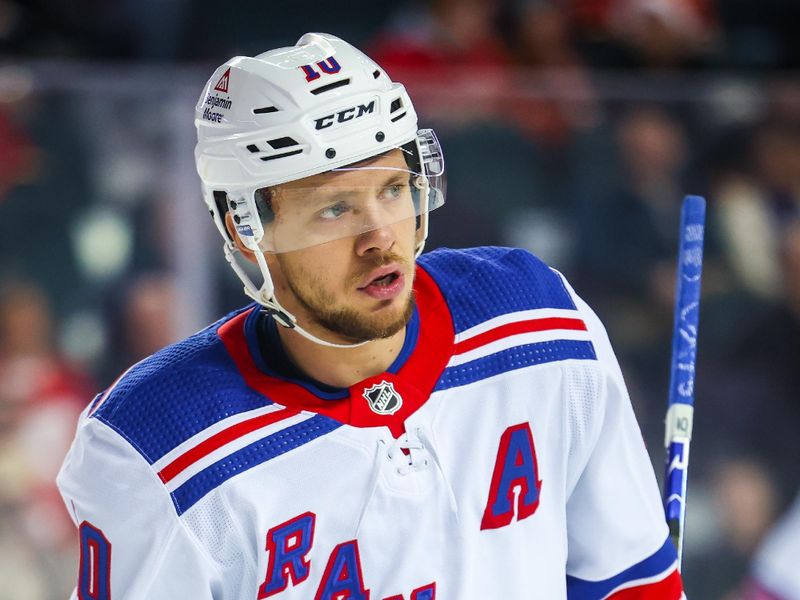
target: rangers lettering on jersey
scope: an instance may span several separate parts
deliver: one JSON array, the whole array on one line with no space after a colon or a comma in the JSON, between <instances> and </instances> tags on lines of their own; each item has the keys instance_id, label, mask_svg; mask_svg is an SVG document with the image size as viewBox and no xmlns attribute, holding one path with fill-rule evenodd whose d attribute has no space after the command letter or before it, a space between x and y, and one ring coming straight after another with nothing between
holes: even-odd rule
<instances>
[{"instance_id":1,"label":"rangers lettering on jersey","mask_svg":"<svg viewBox=\"0 0 800 600\"><path fill-rule=\"evenodd\" d=\"M315 596L315 600L335 600L342 597L355 600L369 600L369 591L364 588L357 540L353 540L337 545L333 550L326 566L320 586Z\"/></svg>"},{"instance_id":2,"label":"rangers lettering on jersey","mask_svg":"<svg viewBox=\"0 0 800 600\"><path fill-rule=\"evenodd\" d=\"M307 512L269 530L267 534L267 544L266 548L269 555L269 561L267 569L267 579L259 589L258 599L270 597L286 589L291 579L293 585L297 585L307 579L309 575L309 565L308 556L313 543L315 517L313 513Z\"/></svg>"}]
</instances>

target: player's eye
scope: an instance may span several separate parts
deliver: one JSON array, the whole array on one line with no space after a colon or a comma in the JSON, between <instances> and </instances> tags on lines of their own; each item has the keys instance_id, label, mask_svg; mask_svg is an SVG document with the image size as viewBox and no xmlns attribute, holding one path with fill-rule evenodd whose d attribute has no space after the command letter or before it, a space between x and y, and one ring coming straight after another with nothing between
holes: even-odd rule
<instances>
[{"instance_id":1,"label":"player's eye","mask_svg":"<svg viewBox=\"0 0 800 600\"><path fill-rule=\"evenodd\" d=\"M318 216L324 221L331 221L337 219L350 210L349 205L343 201L339 201L319 211Z\"/></svg>"},{"instance_id":2,"label":"player's eye","mask_svg":"<svg viewBox=\"0 0 800 600\"><path fill-rule=\"evenodd\" d=\"M401 196L406 185L401 183L397 183L386 186L382 192L382 198L387 199L397 199Z\"/></svg>"}]
</instances>

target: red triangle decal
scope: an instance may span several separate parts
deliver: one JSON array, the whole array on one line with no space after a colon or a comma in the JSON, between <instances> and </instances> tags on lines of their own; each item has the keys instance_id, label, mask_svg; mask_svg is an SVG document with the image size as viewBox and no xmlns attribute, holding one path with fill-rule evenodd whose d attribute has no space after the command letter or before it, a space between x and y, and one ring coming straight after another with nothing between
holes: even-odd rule
<instances>
[{"instance_id":1,"label":"red triangle decal","mask_svg":"<svg viewBox=\"0 0 800 600\"><path fill-rule=\"evenodd\" d=\"M230 66L222 76L217 83L214 88L214 90L225 93L228 93L228 89L230 76Z\"/></svg>"}]
</instances>

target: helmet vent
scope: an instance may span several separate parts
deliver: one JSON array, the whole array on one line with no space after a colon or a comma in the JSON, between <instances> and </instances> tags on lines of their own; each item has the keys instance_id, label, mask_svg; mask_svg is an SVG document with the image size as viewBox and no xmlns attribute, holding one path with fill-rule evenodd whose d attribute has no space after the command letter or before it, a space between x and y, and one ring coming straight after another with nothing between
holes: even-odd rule
<instances>
[{"instance_id":1,"label":"helmet vent","mask_svg":"<svg viewBox=\"0 0 800 600\"><path fill-rule=\"evenodd\" d=\"M278 154L263 156L257 156L263 161L268 161L286 157L302 153L304 148L298 148L299 144L294 138L286 136L287 137L276 138L265 142L274 150L290 149L289 151ZM257 144L251 143L246 146L247 150L254 154L259 154L263 155L265 153Z\"/></svg>"},{"instance_id":2,"label":"helmet vent","mask_svg":"<svg viewBox=\"0 0 800 600\"><path fill-rule=\"evenodd\" d=\"M391 118L391 122L395 122L399 120L405 116L408 113L404 111L404 112Z\"/></svg>"},{"instance_id":3,"label":"helmet vent","mask_svg":"<svg viewBox=\"0 0 800 600\"><path fill-rule=\"evenodd\" d=\"M266 114L280 111L277 107L273 106L268 106L266 107L257 108L253 109L253 114Z\"/></svg>"},{"instance_id":4,"label":"helmet vent","mask_svg":"<svg viewBox=\"0 0 800 600\"><path fill-rule=\"evenodd\" d=\"M330 91L334 89L348 85L351 79L347 78L342 80L332 83L321 86L312 90L311 89L311 94L316 95Z\"/></svg>"},{"instance_id":5,"label":"helmet vent","mask_svg":"<svg viewBox=\"0 0 800 600\"><path fill-rule=\"evenodd\" d=\"M374 79L378 79L380 76L380 71L378 70L373 71L373 75L372 73Z\"/></svg>"},{"instance_id":6,"label":"helmet vent","mask_svg":"<svg viewBox=\"0 0 800 600\"><path fill-rule=\"evenodd\" d=\"M283 137L270 140L267 142L272 148L276 150L289 147L298 145L298 142L294 139L290 137Z\"/></svg>"},{"instance_id":7,"label":"helmet vent","mask_svg":"<svg viewBox=\"0 0 800 600\"><path fill-rule=\"evenodd\" d=\"M401 108L402 108L403 104L401 98L398 98L393 101L392 102L390 106L390 113L392 113Z\"/></svg>"},{"instance_id":8,"label":"helmet vent","mask_svg":"<svg viewBox=\"0 0 800 600\"><path fill-rule=\"evenodd\" d=\"M261 161L268 161L282 158L291 156L302 153L304 151L301 149L297 149L288 152L269 156L265 156L261 157Z\"/></svg>"}]
</instances>

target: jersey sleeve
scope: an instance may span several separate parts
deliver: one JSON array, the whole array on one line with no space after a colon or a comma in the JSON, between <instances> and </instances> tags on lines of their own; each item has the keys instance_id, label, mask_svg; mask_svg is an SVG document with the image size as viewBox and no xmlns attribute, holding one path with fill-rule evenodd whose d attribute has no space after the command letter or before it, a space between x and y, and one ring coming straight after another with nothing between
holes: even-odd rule
<instances>
[{"instance_id":1,"label":"jersey sleeve","mask_svg":"<svg viewBox=\"0 0 800 600\"><path fill-rule=\"evenodd\" d=\"M597 355L599 372L593 399L570 399L571 437L580 437L575 453L571 455L567 486L567 528L568 540L567 585L569 600L584 600L604 598L620 599L677 600L682 598L682 585L677 569L677 554L669 537L657 483L627 392L619 366L603 326L595 314L565 283L588 328Z\"/></svg>"},{"instance_id":2,"label":"jersey sleeve","mask_svg":"<svg viewBox=\"0 0 800 600\"><path fill-rule=\"evenodd\" d=\"M147 598L151 600L186 598L204 600L219 597L215 592L220 586L217 570L179 518L165 488L145 460L127 440L109 426L84 414L81 418L75 439L58 476L58 485L70 514L79 530L80 546L80 563L76 589L72 598L90 598L94 600Z\"/></svg>"}]
</instances>

